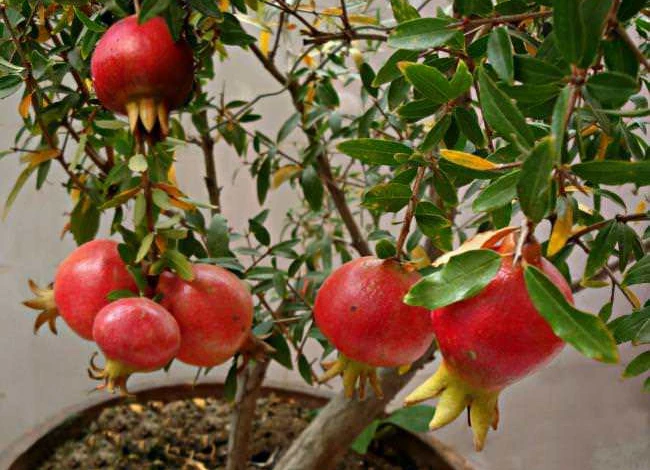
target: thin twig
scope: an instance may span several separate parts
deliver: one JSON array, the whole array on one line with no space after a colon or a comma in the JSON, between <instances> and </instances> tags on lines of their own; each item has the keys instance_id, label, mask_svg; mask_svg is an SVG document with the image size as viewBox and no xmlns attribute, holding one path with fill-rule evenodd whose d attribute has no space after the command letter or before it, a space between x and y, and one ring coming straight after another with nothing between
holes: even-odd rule
<instances>
[{"instance_id":1,"label":"thin twig","mask_svg":"<svg viewBox=\"0 0 650 470\"><path fill-rule=\"evenodd\" d=\"M411 223L414 216L416 207L419 201L419 195L420 187L425 175L426 170L426 166L420 166L417 171L407 209L399 236L397 241L396 248L397 256L401 257L406 239L410 230Z\"/></svg>"}]
</instances>

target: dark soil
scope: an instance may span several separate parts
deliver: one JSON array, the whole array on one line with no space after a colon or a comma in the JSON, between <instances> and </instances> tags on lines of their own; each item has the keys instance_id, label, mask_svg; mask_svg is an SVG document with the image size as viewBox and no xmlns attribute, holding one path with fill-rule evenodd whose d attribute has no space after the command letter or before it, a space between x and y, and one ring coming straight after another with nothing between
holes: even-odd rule
<instances>
[{"instance_id":1,"label":"dark soil","mask_svg":"<svg viewBox=\"0 0 650 470\"><path fill-rule=\"evenodd\" d=\"M79 469L154 470L171 469L194 470L221 469L225 466L230 406L227 402L215 399L194 398L166 403L155 401L122 405L106 409L89 427L85 436L78 440L70 440L61 445L40 469L44 470ZM249 470L269 469L297 435L304 429L315 412L295 401L271 395L259 400L251 443L253 449ZM361 456L350 450L337 469L342 470L370 469L377 470L427 470L428 466L416 465L409 457L390 447L388 443L374 442L368 454Z\"/></svg>"}]
</instances>

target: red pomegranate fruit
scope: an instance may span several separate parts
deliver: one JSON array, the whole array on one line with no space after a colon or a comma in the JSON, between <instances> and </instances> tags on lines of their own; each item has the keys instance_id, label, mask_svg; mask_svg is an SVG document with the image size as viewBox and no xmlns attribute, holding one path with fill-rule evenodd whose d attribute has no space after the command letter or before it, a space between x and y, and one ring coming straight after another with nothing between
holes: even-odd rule
<instances>
[{"instance_id":1,"label":"red pomegranate fruit","mask_svg":"<svg viewBox=\"0 0 650 470\"><path fill-rule=\"evenodd\" d=\"M42 310L35 323L35 333L44 323L48 323L51 330L56 333L55 321L57 316L61 316L71 329L84 339L92 340L92 328L95 317L100 310L110 303L106 295L115 290L129 290L137 294L138 288L133 278L128 271L117 250L118 242L106 239L97 239L84 244L75 249L59 266L55 278L53 289L42 289L30 280L30 286L37 298L24 302L27 307Z\"/></svg>"},{"instance_id":2,"label":"red pomegranate fruit","mask_svg":"<svg viewBox=\"0 0 650 470\"><path fill-rule=\"evenodd\" d=\"M503 388L540 368L558 354L565 343L555 335L546 321L535 308L528 294L521 263L513 264L513 254L504 254L500 268L493 280L477 295L431 312L431 321L443 360L436 373L407 397L404 404L411 405L441 395L430 425L431 430L439 428L453 421L468 406L476 450L482 450L490 424L496 429L498 418L497 400L500 392ZM525 261L541 269L569 301L573 302L570 286L558 270L546 259L535 256Z\"/></svg>"},{"instance_id":3,"label":"red pomegranate fruit","mask_svg":"<svg viewBox=\"0 0 650 470\"><path fill-rule=\"evenodd\" d=\"M160 17L155 17L139 25L137 16L133 15L123 19L112 25L98 42L91 60L91 72L97 97L105 107L115 112L127 115L133 132L140 122L146 131L151 133L158 122L161 135L168 134L168 112L182 105L192 90L193 80L193 57L191 48L185 40L174 41L164 19Z\"/></svg>"},{"instance_id":4,"label":"red pomegranate fruit","mask_svg":"<svg viewBox=\"0 0 650 470\"><path fill-rule=\"evenodd\" d=\"M359 398L364 398L366 379L377 395L382 396L375 371L375 367L396 367L408 365L420 357L432 343L433 337L428 311L424 308L408 306L402 300L412 285L420 279L418 272L406 270L396 259L383 260L373 257L364 257L349 262L335 270L325 281L318 291L314 306L314 319L320 330L338 350L340 354L336 362L325 365L328 370L320 380L325 381L339 374L343 375L345 393L349 397L353 396L358 380Z\"/></svg>"},{"instance_id":5,"label":"red pomegranate fruit","mask_svg":"<svg viewBox=\"0 0 650 470\"><path fill-rule=\"evenodd\" d=\"M235 275L221 267L205 264L195 264L193 268L194 277L192 281L186 281L169 272L165 272L161 275L156 292L163 295L161 303L174 317L179 324L181 335L181 346L176 358L185 363L202 367L211 367L222 363L230 358L239 350L250 335L254 310L252 297L246 285Z\"/></svg>"},{"instance_id":6,"label":"red pomegranate fruit","mask_svg":"<svg viewBox=\"0 0 650 470\"><path fill-rule=\"evenodd\" d=\"M137 372L150 372L162 368L174 358L180 347L180 332L178 324L171 314L162 306L147 298L124 298L108 304L97 314L93 327L93 337L106 359L104 370L97 368L91 359L90 376L95 379L104 380L105 384L97 388L107 387L111 392L119 388L123 394L127 394L126 381L131 374Z\"/></svg>"}]
</instances>

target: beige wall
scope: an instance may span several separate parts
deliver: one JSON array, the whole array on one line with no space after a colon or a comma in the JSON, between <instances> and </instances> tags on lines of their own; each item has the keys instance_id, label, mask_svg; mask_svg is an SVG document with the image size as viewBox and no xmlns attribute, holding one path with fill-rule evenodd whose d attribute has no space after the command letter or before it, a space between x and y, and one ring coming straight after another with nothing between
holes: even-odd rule
<instances>
[{"instance_id":1,"label":"beige wall","mask_svg":"<svg viewBox=\"0 0 650 470\"><path fill-rule=\"evenodd\" d=\"M502 416L500 431L490 434L486 450L479 455L471 450L471 433L462 419L435 435L460 450L481 470L647 469L650 458L650 395L641 393L641 379L621 381L622 366L607 366L592 362L567 347L559 358L543 371L504 392L501 404ZM19 304L29 295L26 282L29 277L41 283L49 282L59 261L75 246L69 236L60 241L58 237L65 220L63 214L71 209L69 200L59 184L61 175L57 167L41 192L35 193L32 181L19 197L10 216L0 227L0 405L0 449L17 437L63 407L84 400L93 385L84 371L93 346L76 338L60 323L60 335L56 338L43 329L37 337L32 334L33 313ZM217 161L223 192L223 212L235 227L243 227L248 217L259 210L254 189L245 169L240 170L233 185L232 174L239 165L238 158L227 147L219 146ZM217 94L225 81L228 97L248 99L262 90L273 91L279 87L267 79L262 69L246 55L234 52L231 60L217 68L219 78L211 89ZM179 153L178 177L181 187L195 197L206 199L201 178L202 158L197 148L189 147ZM18 125L16 97L0 102L0 148L9 147ZM260 103L258 110L268 118L260 126L273 135L288 113L289 102L284 98L274 98ZM271 217L269 222L272 233L277 234L282 225L284 210L295 200L286 187L270 194ZM0 162L0 198L5 199L19 171L16 155L11 155ZM193 369L175 363L168 378L161 372L131 379L134 385L158 381L191 379ZM577 306L592 311L599 308L607 292L592 290L577 297ZM276 384L300 384L297 374L273 365L269 380ZM619 298L614 308L617 313L627 312L627 307ZM626 347L622 351L625 364L635 353ZM420 381L433 371L431 366L414 380ZM224 369L220 368L211 374L212 378L223 377ZM645 299L649 294L638 289L637 293ZM285 150L292 151L290 142Z\"/></svg>"}]
</instances>

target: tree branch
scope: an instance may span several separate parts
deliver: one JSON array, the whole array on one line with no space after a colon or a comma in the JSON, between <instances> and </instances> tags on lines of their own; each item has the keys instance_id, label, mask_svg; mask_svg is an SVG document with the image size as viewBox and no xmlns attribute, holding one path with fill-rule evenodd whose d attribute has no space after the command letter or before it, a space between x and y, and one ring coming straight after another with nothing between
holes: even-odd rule
<instances>
[{"instance_id":1,"label":"tree branch","mask_svg":"<svg viewBox=\"0 0 650 470\"><path fill-rule=\"evenodd\" d=\"M425 175L426 167L420 166L418 168L412 190L412 194L410 198L405 216L396 246L397 257L401 257L404 245L409 232L411 224L415 211L415 209L419 201L419 195L420 187Z\"/></svg>"}]
</instances>

